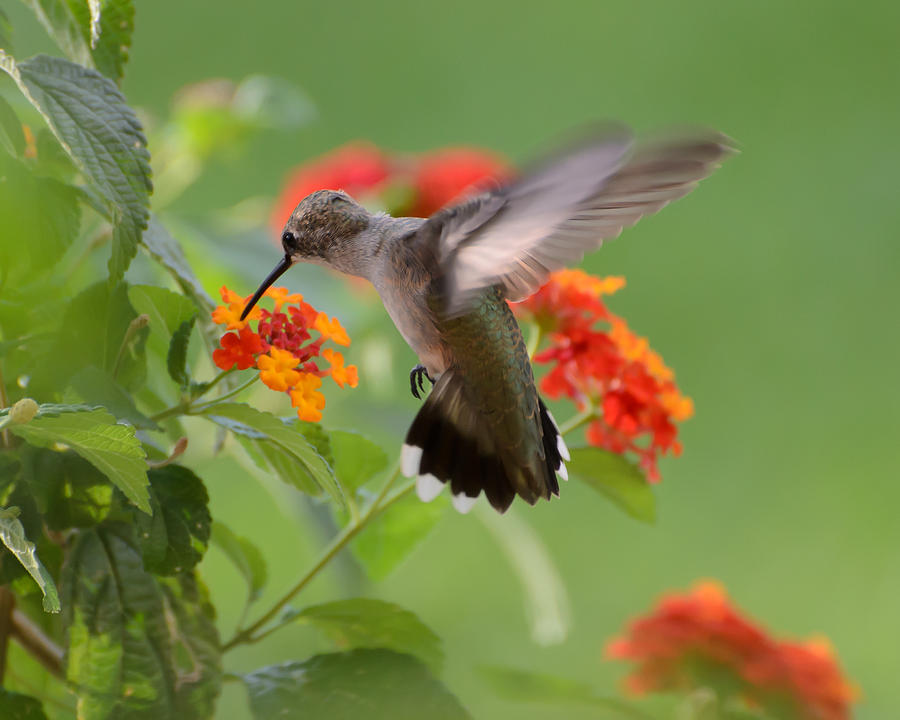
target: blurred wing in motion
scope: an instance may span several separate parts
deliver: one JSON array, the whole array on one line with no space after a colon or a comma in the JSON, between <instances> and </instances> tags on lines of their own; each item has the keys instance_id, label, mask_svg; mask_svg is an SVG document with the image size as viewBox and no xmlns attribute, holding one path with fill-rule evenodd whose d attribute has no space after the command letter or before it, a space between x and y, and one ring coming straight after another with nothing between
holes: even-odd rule
<instances>
[{"instance_id":1,"label":"blurred wing in motion","mask_svg":"<svg viewBox=\"0 0 900 720\"><path fill-rule=\"evenodd\" d=\"M728 137L704 130L648 144L630 155L631 135L622 127L609 127L602 133L559 154L510 185L435 214L417 233L416 242L428 244L440 263L446 311L451 317L465 313L485 288L502 284L509 300L521 300L541 288L550 272L578 262L586 252L598 248L604 239L614 237L647 214L654 213L668 203L688 193L734 149Z\"/></svg>"}]
</instances>

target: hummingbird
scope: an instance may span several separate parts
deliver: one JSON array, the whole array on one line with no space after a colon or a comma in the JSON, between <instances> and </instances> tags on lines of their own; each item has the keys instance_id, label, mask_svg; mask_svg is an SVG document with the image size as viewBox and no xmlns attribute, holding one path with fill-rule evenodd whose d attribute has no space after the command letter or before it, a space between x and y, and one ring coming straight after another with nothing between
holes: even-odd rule
<instances>
[{"instance_id":1,"label":"hummingbird","mask_svg":"<svg viewBox=\"0 0 900 720\"><path fill-rule=\"evenodd\" d=\"M244 307L243 320L268 287L296 262L314 263L371 281L392 320L420 361L410 372L411 393L419 399L426 377L433 386L410 427L401 450L401 472L416 479L417 494L425 502L433 500L449 484L455 509L468 513L482 492L497 511L506 512L516 495L532 505L559 493L558 478L567 479L568 451L555 421L538 393L524 339L507 301L520 301L540 289L552 271L580 261L584 254L668 203L687 194L734 149L725 135L700 129L637 146L625 126L609 125L546 157L514 181L439 210L429 218L393 217L385 213L372 214L340 189L316 191L303 199L289 217L280 236L284 256Z\"/></svg>"}]
</instances>

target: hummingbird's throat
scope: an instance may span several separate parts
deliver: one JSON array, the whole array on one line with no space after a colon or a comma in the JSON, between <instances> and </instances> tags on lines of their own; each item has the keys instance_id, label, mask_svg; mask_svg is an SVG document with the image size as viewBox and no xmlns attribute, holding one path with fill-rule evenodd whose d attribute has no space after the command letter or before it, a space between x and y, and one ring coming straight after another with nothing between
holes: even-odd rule
<instances>
[{"instance_id":1,"label":"hummingbird's throat","mask_svg":"<svg viewBox=\"0 0 900 720\"><path fill-rule=\"evenodd\" d=\"M292 261L289 255L285 255L258 288L243 310L240 319L243 321L265 292L275 281L291 267Z\"/></svg>"}]
</instances>

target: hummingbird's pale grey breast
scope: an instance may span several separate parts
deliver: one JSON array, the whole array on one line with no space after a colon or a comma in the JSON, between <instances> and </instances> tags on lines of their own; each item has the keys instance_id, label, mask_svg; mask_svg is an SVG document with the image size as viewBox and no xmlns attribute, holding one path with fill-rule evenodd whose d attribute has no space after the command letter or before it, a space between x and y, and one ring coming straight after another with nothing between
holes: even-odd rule
<instances>
[{"instance_id":1,"label":"hummingbird's pale grey breast","mask_svg":"<svg viewBox=\"0 0 900 720\"><path fill-rule=\"evenodd\" d=\"M506 301L523 299L542 287L550 272L572 263L643 216L686 194L733 150L730 140L716 133L700 131L670 137L633 150L630 132L619 126L612 126L553 156L511 184L441 210L430 218L399 218L368 212L342 191L321 190L302 200L286 223L282 237L285 256L247 305L245 315L262 294L294 261L313 262L370 280L395 324L422 364L413 370L413 393L418 397L414 378L424 372L435 384L407 434L401 457L403 474L417 477L417 491L423 500L432 499L449 483L457 510L467 511L481 492L502 513L517 494L531 504L558 493L557 475L564 478L568 453L552 417L538 395L522 335Z\"/></svg>"}]
</instances>

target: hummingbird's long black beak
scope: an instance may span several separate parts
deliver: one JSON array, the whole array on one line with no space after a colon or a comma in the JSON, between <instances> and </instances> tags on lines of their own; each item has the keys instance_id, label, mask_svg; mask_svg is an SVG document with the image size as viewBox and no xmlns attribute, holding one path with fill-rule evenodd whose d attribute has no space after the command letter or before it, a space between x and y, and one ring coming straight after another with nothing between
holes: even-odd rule
<instances>
[{"instance_id":1,"label":"hummingbird's long black beak","mask_svg":"<svg viewBox=\"0 0 900 720\"><path fill-rule=\"evenodd\" d=\"M240 318L243 321L267 289L283 274L291 267L292 261L289 255L285 255L281 260L261 284L245 307Z\"/></svg>"}]
</instances>

